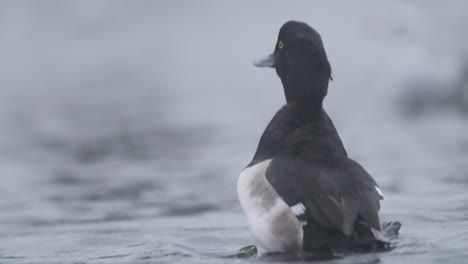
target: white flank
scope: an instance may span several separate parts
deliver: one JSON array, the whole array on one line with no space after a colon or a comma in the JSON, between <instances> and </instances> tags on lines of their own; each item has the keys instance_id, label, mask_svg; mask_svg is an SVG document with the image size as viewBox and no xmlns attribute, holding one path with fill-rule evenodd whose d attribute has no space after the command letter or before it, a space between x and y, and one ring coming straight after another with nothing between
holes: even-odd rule
<instances>
[{"instance_id":1,"label":"white flank","mask_svg":"<svg viewBox=\"0 0 468 264\"><path fill-rule=\"evenodd\" d=\"M250 231L256 243L258 254L283 252L300 251L302 248L303 232L301 224L290 208L275 191L266 178L265 172L272 160L265 160L255 165L245 169L240 175L238 180L237 187L238 197L242 208L247 218Z\"/></svg>"}]
</instances>

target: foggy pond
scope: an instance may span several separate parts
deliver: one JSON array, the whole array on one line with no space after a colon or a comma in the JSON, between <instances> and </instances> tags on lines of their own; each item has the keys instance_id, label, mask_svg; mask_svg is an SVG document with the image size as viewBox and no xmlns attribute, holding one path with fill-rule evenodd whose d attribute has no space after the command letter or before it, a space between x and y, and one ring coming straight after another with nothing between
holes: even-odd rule
<instances>
[{"instance_id":1,"label":"foggy pond","mask_svg":"<svg viewBox=\"0 0 468 264\"><path fill-rule=\"evenodd\" d=\"M281 83L274 70L254 68L251 61L273 51L278 31L283 23L291 19L305 21L321 33L333 71L333 77L324 106L336 126L350 157L362 164L378 182L385 195L381 210L381 220L397 220L403 223L396 249L389 252L347 256L329 263L465 263L468 255L468 4L464 1L327 1L230 1L5 1L0 5L0 263L223 263L288 262L283 260L225 258L253 242L237 199L236 184L239 174L252 158L262 132L275 112L285 103Z\"/></svg>"}]
</instances>

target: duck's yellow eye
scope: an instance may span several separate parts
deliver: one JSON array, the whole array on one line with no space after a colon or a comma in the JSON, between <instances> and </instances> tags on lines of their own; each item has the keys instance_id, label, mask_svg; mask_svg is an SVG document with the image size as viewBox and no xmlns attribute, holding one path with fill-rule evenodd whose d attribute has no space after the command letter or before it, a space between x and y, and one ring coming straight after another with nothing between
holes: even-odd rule
<instances>
[{"instance_id":1,"label":"duck's yellow eye","mask_svg":"<svg viewBox=\"0 0 468 264\"><path fill-rule=\"evenodd\" d=\"M284 47L284 43L281 41L279 41L278 46L279 49L282 49Z\"/></svg>"}]
</instances>

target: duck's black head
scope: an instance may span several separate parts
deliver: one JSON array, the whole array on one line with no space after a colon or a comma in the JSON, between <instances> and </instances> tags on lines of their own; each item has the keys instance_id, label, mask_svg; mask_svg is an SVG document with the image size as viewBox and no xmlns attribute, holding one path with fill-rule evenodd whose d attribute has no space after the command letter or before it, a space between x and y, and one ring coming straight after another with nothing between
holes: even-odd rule
<instances>
[{"instance_id":1,"label":"duck's black head","mask_svg":"<svg viewBox=\"0 0 468 264\"><path fill-rule=\"evenodd\" d=\"M255 65L261 67L274 67L283 84L286 99L288 103L296 103L302 106L314 108L319 107L321 109L323 98L327 95L328 84L331 79L331 67L328 61L324 47L319 33L305 23L294 21L288 21L281 27L275 47L274 53L263 59L255 62Z\"/></svg>"}]
</instances>

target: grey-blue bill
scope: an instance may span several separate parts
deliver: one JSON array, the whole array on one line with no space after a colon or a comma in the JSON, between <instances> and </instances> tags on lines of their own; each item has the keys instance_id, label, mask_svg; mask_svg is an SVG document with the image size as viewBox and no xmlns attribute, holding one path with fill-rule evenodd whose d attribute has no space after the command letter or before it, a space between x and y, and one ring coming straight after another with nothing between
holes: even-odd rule
<instances>
[{"instance_id":1,"label":"grey-blue bill","mask_svg":"<svg viewBox=\"0 0 468 264\"><path fill-rule=\"evenodd\" d=\"M275 58L274 54L271 54L267 56L266 57L255 60L254 60L253 64L258 67L274 67L275 65Z\"/></svg>"}]
</instances>

